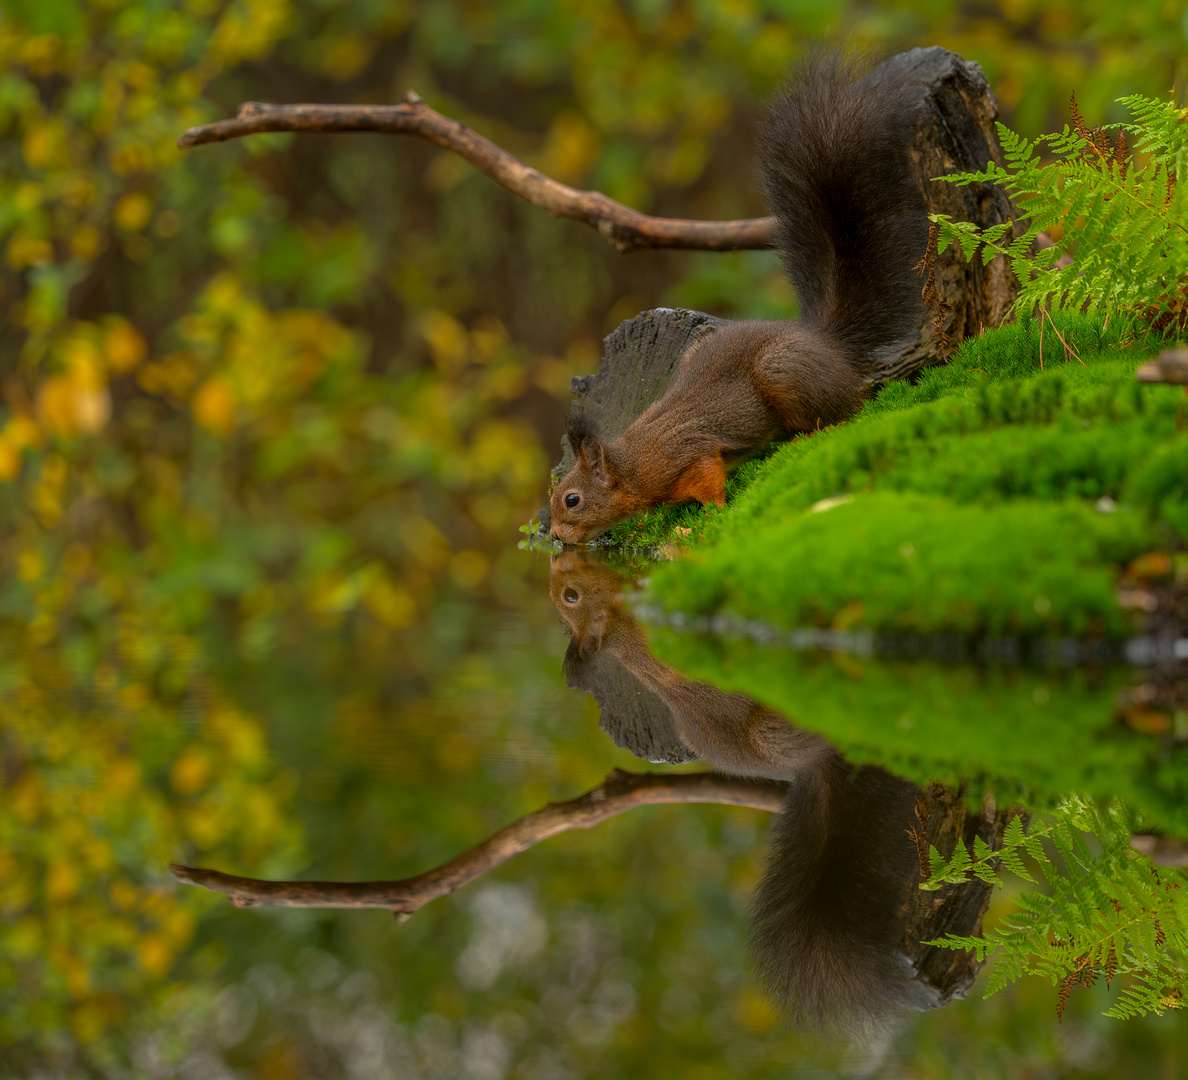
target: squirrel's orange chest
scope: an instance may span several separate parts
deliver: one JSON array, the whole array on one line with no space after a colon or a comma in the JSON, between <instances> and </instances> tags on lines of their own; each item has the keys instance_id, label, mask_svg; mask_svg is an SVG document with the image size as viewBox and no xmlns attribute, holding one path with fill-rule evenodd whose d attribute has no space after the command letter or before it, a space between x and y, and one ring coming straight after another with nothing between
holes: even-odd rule
<instances>
[{"instance_id":1,"label":"squirrel's orange chest","mask_svg":"<svg viewBox=\"0 0 1188 1080\"><path fill-rule=\"evenodd\" d=\"M699 459L685 469L678 477L664 501L674 503L695 500L702 504L713 503L724 506L725 495L726 469L720 452L711 456Z\"/></svg>"}]
</instances>

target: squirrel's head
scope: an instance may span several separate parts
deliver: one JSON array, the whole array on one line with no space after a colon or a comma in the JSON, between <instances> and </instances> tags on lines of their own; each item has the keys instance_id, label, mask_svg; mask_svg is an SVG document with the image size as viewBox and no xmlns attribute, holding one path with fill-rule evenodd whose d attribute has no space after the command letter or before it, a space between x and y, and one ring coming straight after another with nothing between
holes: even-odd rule
<instances>
[{"instance_id":1,"label":"squirrel's head","mask_svg":"<svg viewBox=\"0 0 1188 1080\"><path fill-rule=\"evenodd\" d=\"M550 596L558 612L569 626L574 648L581 659L588 659L601 650L608 630L621 620L623 598L624 578L614 570L600 563L592 552L578 550L562 551L552 558L550 569Z\"/></svg>"},{"instance_id":2,"label":"squirrel's head","mask_svg":"<svg viewBox=\"0 0 1188 1080\"><path fill-rule=\"evenodd\" d=\"M568 421L567 436L575 456L574 465L553 491L550 502L551 536L566 544L579 544L595 539L627 514L620 508L619 484L605 446L582 411L573 410Z\"/></svg>"}]
</instances>

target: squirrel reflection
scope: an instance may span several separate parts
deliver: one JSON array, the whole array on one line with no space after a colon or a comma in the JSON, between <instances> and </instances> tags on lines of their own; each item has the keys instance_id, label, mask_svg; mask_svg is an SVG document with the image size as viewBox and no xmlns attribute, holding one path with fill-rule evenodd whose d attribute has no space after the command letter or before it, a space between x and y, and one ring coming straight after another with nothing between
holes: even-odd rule
<instances>
[{"instance_id":1,"label":"squirrel reflection","mask_svg":"<svg viewBox=\"0 0 1188 1080\"><path fill-rule=\"evenodd\" d=\"M916 786L875 767L854 768L822 737L802 730L745 695L725 692L684 677L651 655L642 629L624 609L621 578L586 552L569 550L552 558L549 594L573 633L564 663L568 684L599 693L590 666L609 654L666 706L685 760L696 756L724 773L788 781L788 793L781 813L775 818L764 872L753 901L751 946L761 978L792 1019L801 1026L868 1037L891 1025L909 1009L931 1009L942 1002L937 990L919 977L902 947L906 914L919 881L918 857L906 829L915 823Z\"/></svg>"}]
</instances>

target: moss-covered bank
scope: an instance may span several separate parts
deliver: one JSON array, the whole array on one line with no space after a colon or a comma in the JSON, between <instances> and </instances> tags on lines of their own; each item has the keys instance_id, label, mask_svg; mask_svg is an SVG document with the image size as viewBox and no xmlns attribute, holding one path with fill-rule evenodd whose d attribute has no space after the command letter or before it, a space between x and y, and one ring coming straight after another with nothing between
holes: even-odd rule
<instances>
[{"instance_id":1,"label":"moss-covered bank","mask_svg":"<svg viewBox=\"0 0 1188 1080\"><path fill-rule=\"evenodd\" d=\"M879 629L1123 636L1131 626L1115 598L1116 566L1151 548L1181 547L1188 536L1188 400L1180 387L1138 384L1132 373L1152 348L1124 347L1117 335L1080 316L1056 316L1056 327L1081 359L1069 354L1049 325L1040 357L1041 324L1028 320L966 341L949 366L929 371L915 385L891 384L851 422L794 441L740 474L728 509L707 514L691 506L656 513L620 529L616 540L638 544L687 535L699 540L684 558L656 569L651 600L668 609L700 614L723 610L781 626L857 624Z\"/></svg>"}]
</instances>

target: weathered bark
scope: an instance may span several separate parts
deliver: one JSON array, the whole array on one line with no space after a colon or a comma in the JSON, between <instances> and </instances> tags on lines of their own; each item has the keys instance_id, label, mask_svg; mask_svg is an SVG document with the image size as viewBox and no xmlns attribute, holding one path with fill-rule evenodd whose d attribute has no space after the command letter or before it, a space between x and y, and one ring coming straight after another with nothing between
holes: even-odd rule
<instances>
[{"instance_id":1,"label":"weathered bark","mask_svg":"<svg viewBox=\"0 0 1188 1080\"><path fill-rule=\"evenodd\" d=\"M572 689L586 691L594 697L599 707L599 726L618 747L625 749L639 759L653 763L680 764L698 759L680 739L669 706L627 669L620 660L608 651L600 651L579 664L570 662L576 647L571 643L564 665L567 686Z\"/></svg>"},{"instance_id":2,"label":"weathered bark","mask_svg":"<svg viewBox=\"0 0 1188 1080\"><path fill-rule=\"evenodd\" d=\"M584 409L593 419L601 436L608 441L617 437L654 401L664 394L674 377L680 358L696 339L726 321L703 313L681 309L660 308L650 310L620 324L603 342L604 355L595 374L573 377L570 388L575 400L573 407ZM550 489L572 468L574 458L567 437L563 435L561 441L561 459L551 472ZM551 519L547 504L537 514L543 532L547 534Z\"/></svg>"},{"instance_id":3,"label":"weathered bark","mask_svg":"<svg viewBox=\"0 0 1188 1080\"><path fill-rule=\"evenodd\" d=\"M940 47L912 49L908 54L914 68L931 88L912 154L929 214L949 214L953 219L971 221L982 228L1012 220L1017 224L1002 240L1006 243L1026 230L1018 221L1018 212L1002 189L985 183L962 186L935 179L943 175L983 170L991 160L1005 166L1006 162L997 133L998 103L980 66ZM956 247L952 247L939 257L933 269L940 300L951 309L945 314L944 331L951 344L1001 324L1018 293L1018 284L1002 257L984 267L979 259L967 262ZM902 378L927 365L941 363L947 358L937 355L931 311L923 311L919 343L888 366L883 378Z\"/></svg>"},{"instance_id":4,"label":"weathered bark","mask_svg":"<svg viewBox=\"0 0 1188 1080\"><path fill-rule=\"evenodd\" d=\"M941 1005L966 996L981 966L972 951L955 951L922 944L949 934L966 937L978 935L993 891L991 886L977 879L960 884L949 884L936 891L917 890L905 917L902 948L912 961L920 978L939 991ZM923 842L934 846L947 859L951 857L958 841L971 845L975 836L979 836L994 850L1000 849L1005 826L1019 809L998 810L990 800L976 813L970 814L965 805L963 792L934 783L917 796L917 814L923 826Z\"/></svg>"}]
</instances>

